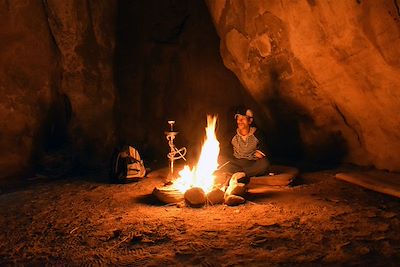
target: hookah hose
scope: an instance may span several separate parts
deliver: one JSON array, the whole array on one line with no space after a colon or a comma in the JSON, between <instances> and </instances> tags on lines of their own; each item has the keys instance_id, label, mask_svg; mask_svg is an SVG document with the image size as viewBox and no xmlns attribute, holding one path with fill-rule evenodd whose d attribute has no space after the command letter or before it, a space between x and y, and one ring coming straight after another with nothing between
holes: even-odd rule
<instances>
[{"instance_id":1,"label":"hookah hose","mask_svg":"<svg viewBox=\"0 0 400 267\"><path fill-rule=\"evenodd\" d=\"M171 152L166 156L171 160L177 160L182 158L183 159L186 161L186 158L183 156L185 156L187 151L186 147L184 147L178 150L173 144L171 145L172 141L170 144ZM176 154L179 154L177 157Z\"/></svg>"}]
</instances>

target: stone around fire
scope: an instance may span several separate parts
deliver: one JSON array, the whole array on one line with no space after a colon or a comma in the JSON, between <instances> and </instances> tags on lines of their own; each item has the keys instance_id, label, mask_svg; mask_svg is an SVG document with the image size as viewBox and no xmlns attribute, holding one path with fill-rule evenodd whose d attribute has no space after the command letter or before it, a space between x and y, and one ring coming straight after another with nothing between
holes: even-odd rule
<instances>
[{"instance_id":1,"label":"stone around fire","mask_svg":"<svg viewBox=\"0 0 400 267\"><path fill-rule=\"evenodd\" d=\"M187 204L192 207L201 207L205 205L206 201L206 195L203 189L195 187L190 189L189 189L185 192L184 197Z\"/></svg>"}]
</instances>

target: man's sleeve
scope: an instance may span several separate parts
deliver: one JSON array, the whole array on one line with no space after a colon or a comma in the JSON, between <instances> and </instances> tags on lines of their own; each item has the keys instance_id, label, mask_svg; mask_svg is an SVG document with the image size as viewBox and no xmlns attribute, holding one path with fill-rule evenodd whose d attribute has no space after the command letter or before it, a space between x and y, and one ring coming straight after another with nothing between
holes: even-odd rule
<instances>
[{"instance_id":1,"label":"man's sleeve","mask_svg":"<svg viewBox=\"0 0 400 267\"><path fill-rule=\"evenodd\" d=\"M265 136L258 128L254 134L254 135L258 140L257 150L262 154L265 156L267 156L267 152L265 140Z\"/></svg>"}]
</instances>

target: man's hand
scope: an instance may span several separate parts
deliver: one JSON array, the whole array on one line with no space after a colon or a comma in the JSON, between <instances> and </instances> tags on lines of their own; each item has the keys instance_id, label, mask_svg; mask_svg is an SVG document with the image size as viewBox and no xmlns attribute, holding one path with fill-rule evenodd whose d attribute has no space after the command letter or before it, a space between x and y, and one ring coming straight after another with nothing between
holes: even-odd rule
<instances>
[{"instance_id":1,"label":"man's hand","mask_svg":"<svg viewBox=\"0 0 400 267\"><path fill-rule=\"evenodd\" d=\"M266 156L262 151L258 150L256 150L255 155L256 158L261 159L265 157Z\"/></svg>"}]
</instances>

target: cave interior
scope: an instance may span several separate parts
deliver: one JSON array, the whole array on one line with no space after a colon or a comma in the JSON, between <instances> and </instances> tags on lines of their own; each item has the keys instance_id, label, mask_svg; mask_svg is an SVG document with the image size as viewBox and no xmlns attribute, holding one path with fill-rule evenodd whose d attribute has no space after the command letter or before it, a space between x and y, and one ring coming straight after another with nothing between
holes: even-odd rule
<instances>
[{"instance_id":1,"label":"cave interior","mask_svg":"<svg viewBox=\"0 0 400 267\"><path fill-rule=\"evenodd\" d=\"M394 266L400 262L400 156L400 1L356 0L352 1L192 0L13 1L0 1L1 24L0 29L0 130L0 226L0 265L77 265L81 264L151 266L169 265L180 266L259 266L351 264L355 265ZM265 139L267 157L272 165L290 166L298 171L291 185L271 187L262 194L251 194L245 203L236 207L216 206L194 209L179 205L165 205L152 199L151 190L165 182L169 148L165 135L171 120L175 121L176 147L187 147L186 161L191 166L197 161L204 139L207 114L218 116L216 132L222 155L231 153L231 141L236 132L235 110L239 105L253 109L256 129ZM125 144L137 148L149 174L138 182L119 184L111 183L109 175L115 155Z\"/></svg>"}]
</instances>

